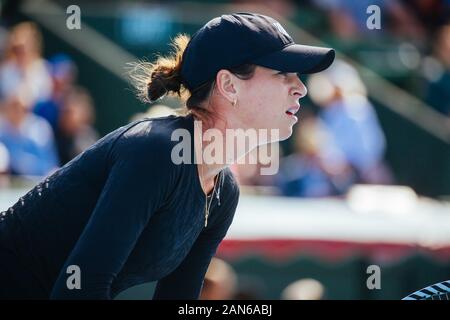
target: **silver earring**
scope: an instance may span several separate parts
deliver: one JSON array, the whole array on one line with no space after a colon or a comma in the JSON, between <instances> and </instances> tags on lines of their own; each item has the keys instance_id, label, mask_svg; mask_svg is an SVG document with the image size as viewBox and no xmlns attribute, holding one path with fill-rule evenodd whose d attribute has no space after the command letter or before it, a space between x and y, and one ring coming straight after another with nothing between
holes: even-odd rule
<instances>
[{"instance_id":1,"label":"silver earring","mask_svg":"<svg viewBox=\"0 0 450 320\"><path fill-rule=\"evenodd\" d=\"M232 105L234 108L236 105L237 101L235 100L233 100Z\"/></svg>"}]
</instances>

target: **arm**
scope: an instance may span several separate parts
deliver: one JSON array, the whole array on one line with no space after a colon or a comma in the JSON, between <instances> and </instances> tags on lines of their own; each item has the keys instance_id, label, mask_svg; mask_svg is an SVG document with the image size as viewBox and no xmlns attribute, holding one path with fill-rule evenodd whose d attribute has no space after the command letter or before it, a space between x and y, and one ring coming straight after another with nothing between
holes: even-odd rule
<instances>
[{"instance_id":1,"label":"arm","mask_svg":"<svg viewBox=\"0 0 450 320\"><path fill-rule=\"evenodd\" d=\"M156 142L154 148L128 140L122 143L113 156L114 160L102 192L88 222L62 268L51 293L51 298L60 299L110 299L111 285L122 268L151 216L165 199L170 190L173 173L173 167L164 159L165 152L161 152L161 146ZM81 271L81 289L68 289L66 283L69 276L66 272L69 265L78 265Z\"/></svg>"},{"instance_id":2,"label":"arm","mask_svg":"<svg viewBox=\"0 0 450 320\"><path fill-rule=\"evenodd\" d=\"M236 185L232 196L228 202L229 204L226 208L217 212L217 218L211 226L203 230L195 242L187 256L179 266L170 274L158 282L156 288L153 299L157 300L170 299L198 299L202 287L205 274L212 258L217 250L218 246L225 236L232 222L238 202L239 194L239 190Z\"/></svg>"}]
</instances>

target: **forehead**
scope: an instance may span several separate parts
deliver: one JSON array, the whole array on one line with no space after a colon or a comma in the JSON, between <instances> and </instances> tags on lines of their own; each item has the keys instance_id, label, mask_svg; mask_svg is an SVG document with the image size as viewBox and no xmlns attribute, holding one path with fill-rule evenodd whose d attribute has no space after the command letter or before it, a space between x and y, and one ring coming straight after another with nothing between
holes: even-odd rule
<instances>
[{"instance_id":1,"label":"forehead","mask_svg":"<svg viewBox=\"0 0 450 320\"><path fill-rule=\"evenodd\" d=\"M268 77L280 72L280 70L272 69L261 66L256 66L255 70L254 77ZM298 74L294 72L292 73L288 73L286 74L293 75L298 75Z\"/></svg>"},{"instance_id":2,"label":"forehead","mask_svg":"<svg viewBox=\"0 0 450 320\"><path fill-rule=\"evenodd\" d=\"M253 76L251 79L251 80L258 81L274 79L273 76L275 74L280 71L260 66L256 66Z\"/></svg>"}]
</instances>

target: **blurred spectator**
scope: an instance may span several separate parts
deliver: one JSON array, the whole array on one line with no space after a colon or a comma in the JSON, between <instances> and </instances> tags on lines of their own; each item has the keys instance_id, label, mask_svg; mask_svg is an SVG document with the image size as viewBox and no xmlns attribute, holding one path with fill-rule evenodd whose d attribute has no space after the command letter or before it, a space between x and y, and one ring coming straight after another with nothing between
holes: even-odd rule
<instances>
[{"instance_id":1,"label":"blurred spectator","mask_svg":"<svg viewBox=\"0 0 450 320\"><path fill-rule=\"evenodd\" d=\"M330 27L320 28L328 31L325 33L334 33L339 42L350 40L367 40L367 36L382 36L388 38L393 35L399 37L409 39L414 42L422 42L426 40L427 28L431 29L436 25L441 24L448 18L449 8L448 1L434 0L325 0L293 1L285 0L281 1L259 0L235 0L234 2L250 5L274 12L285 18L295 20L295 13L312 5L314 12L325 13ZM367 28L367 21L372 12L367 14L367 9L373 5L379 6L380 10L381 30ZM296 22L301 26L305 23L302 19Z\"/></svg>"},{"instance_id":2,"label":"blurred spectator","mask_svg":"<svg viewBox=\"0 0 450 320\"><path fill-rule=\"evenodd\" d=\"M438 111L445 115L450 116L450 23L440 29L437 33L433 46L433 51L432 55L424 59L423 70L424 75L427 82L425 90L425 101Z\"/></svg>"},{"instance_id":3,"label":"blurred spectator","mask_svg":"<svg viewBox=\"0 0 450 320\"><path fill-rule=\"evenodd\" d=\"M388 10L380 12L382 14L387 11L389 20L390 20L387 26L392 34L398 37L406 38L415 43L422 43L426 40L427 32L426 26L422 22L416 14L410 5L411 1L398 1L387 0L385 1Z\"/></svg>"},{"instance_id":4,"label":"blurred spectator","mask_svg":"<svg viewBox=\"0 0 450 320\"><path fill-rule=\"evenodd\" d=\"M283 196L313 197L320 197L338 195L344 194L355 181L355 177L343 153L337 146L333 138L327 130L326 126L318 118L303 112L301 122L295 133L294 138L295 144L294 153L282 159L280 172L277 178L277 183Z\"/></svg>"},{"instance_id":5,"label":"blurred spectator","mask_svg":"<svg viewBox=\"0 0 450 320\"><path fill-rule=\"evenodd\" d=\"M281 298L284 300L323 300L325 295L325 289L323 285L318 281L310 278L301 279L294 282L289 285L282 291Z\"/></svg>"},{"instance_id":6,"label":"blurred spectator","mask_svg":"<svg viewBox=\"0 0 450 320\"><path fill-rule=\"evenodd\" d=\"M20 175L45 176L58 167L58 161L52 129L45 119L35 115L30 112L30 99L24 92L16 92L16 94L11 94L2 103L0 117L0 142L6 146L10 157L9 170L11 174Z\"/></svg>"},{"instance_id":7,"label":"blurred spectator","mask_svg":"<svg viewBox=\"0 0 450 320\"><path fill-rule=\"evenodd\" d=\"M58 123L56 138L61 165L64 165L93 144L98 140L99 136L92 125L95 119L93 103L90 95L85 89L79 88L75 88L69 93L61 107Z\"/></svg>"},{"instance_id":8,"label":"blurred spectator","mask_svg":"<svg viewBox=\"0 0 450 320\"><path fill-rule=\"evenodd\" d=\"M237 280L235 272L231 266L223 260L216 258L212 258L212 259L205 276L204 283L200 297L201 300L227 300L232 299L235 293L237 285Z\"/></svg>"},{"instance_id":9,"label":"blurred spectator","mask_svg":"<svg viewBox=\"0 0 450 320\"><path fill-rule=\"evenodd\" d=\"M58 54L49 59L49 63L53 87L52 95L48 99L38 102L34 107L34 113L46 119L51 125L55 133L56 132L59 114L61 107L64 103L64 101L71 90L73 89L77 75L77 68L74 62L70 58L70 57L64 54Z\"/></svg>"},{"instance_id":10,"label":"blurred spectator","mask_svg":"<svg viewBox=\"0 0 450 320\"><path fill-rule=\"evenodd\" d=\"M359 38L363 35L386 35L386 29L397 36L422 40L425 36L425 31L422 25L411 10L401 2L397 0L361 0L357 1L347 0L313 0L315 4L323 10L328 11L328 18L330 25L330 29L336 33L337 37L343 40ZM372 5L376 5L380 8L381 30L374 30L368 29L366 23L369 16L367 8Z\"/></svg>"},{"instance_id":11,"label":"blurred spectator","mask_svg":"<svg viewBox=\"0 0 450 320\"><path fill-rule=\"evenodd\" d=\"M349 64L341 60L336 60L330 68L323 72L309 77L310 98L321 108L319 115L333 138L337 146L343 153L347 162L354 168L359 177L358 182L363 183L372 183L385 184L392 183L392 177L384 162L384 156L386 141L374 109L367 97L366 89L359 76L358 72Z\"/></svg>"},{"instance_id":12,"label":"blurred spectator","mask_svg":"<svg viewBox=\"0 0 450 320\"><path fill-rule=\"evenodd\" d=\"M403 0L401 1L417 18L421 24L425 26L430 33L434 33L437 29L449 22L450 12L450 1L446 0Z\"/></svg>"},{"instance_id":13,"label":"blurred spectator","mask_svg":"<svg viewBox=\"0 0 450 320\"><path fill-rule=\"evenodd\" d=\"M5 99L19 90L27 92L30 96L29 98L31 107L38 102L49 98L52 91L52 82L49 73L46 61L41 57L42 45L42 37L37 25L31 22L24 22L13 27L10 33L6 49L5 57L4 61L0 67L0 99Z\"/></svg>"}]
</instances>

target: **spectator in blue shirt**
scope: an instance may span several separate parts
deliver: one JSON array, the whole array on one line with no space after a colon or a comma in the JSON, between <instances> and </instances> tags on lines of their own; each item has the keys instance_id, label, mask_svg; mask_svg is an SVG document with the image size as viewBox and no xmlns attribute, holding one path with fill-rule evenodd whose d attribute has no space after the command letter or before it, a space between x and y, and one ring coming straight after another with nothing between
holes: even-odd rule
<instances>
[{"instance_id":1,"label":"spectator in blue shirt","mask_svg":"<svg viewBox=\"0 0 450 320\"><path fill-rule=\"evenodd\" d=\"M310 78L309 84L312 88L311 95L314 102L320 106L319 116L332 136L336 145L342 152L347 162L355 169L361 183L388 183L392 181L391 175L384 162L384 154L386 146L386 140L373 106L368 99L366 89L356 69L349 64L341 60L337 60L330 69L319 75L315 75Z\"/></svg>"},{"instance_id":2,"label":"spectator in blue shirt","mask_svg":"<svg viewBox=\"0 0 450 320\"><path fill-rule=\"evenodd\" d=\"M18 93L8 97L2 104L0 116L0 142L4 144L8 151L10 159L9 164L9 170L11 174L18 175L43 176L47 175L57 168L59 164L53 132L48 122L44 119L31 113L29 102L25 94Z\"/></svg>"}]
</instances>

